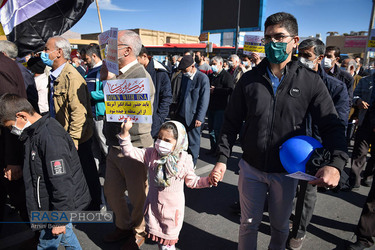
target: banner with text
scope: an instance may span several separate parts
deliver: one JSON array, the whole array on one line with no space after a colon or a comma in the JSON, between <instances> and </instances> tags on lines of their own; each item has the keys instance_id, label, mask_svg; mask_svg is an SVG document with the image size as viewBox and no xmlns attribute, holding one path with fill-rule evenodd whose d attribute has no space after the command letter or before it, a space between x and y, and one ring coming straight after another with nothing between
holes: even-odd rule
<instances>
[{"instance_id":1,"label":"banner with text","mask_svg":"<svg viewBox=\"0 0 375 250\"><path fill-rule=\"evenodd\" d=\"M367 47L367 51L371 52L375 52L375 29L372 29L370 35L368 39Z\"/></svg>"},{"instance_id":2,"label":"banner with text","mask_svg":"<svg viewBox=\"0 0 375 250\"><path fill-rule=\"evenodd\" d=\"M245 35L244 40L243 54L247 55L251 55L254 52L258 53L260 57L265 57L265 51L264 47L261 42L262 36L249 35Z\"/></svg>"},{"instance_id":3,"label":"banner with text","mask_svg":"<svg viewBox=\"0 0 375 250\"><path fill-rule=\"evenodd\" d=\"M111 28L111 29L100 34L99 34L98 38L100 49L101 54L103 61L105 58L107 69L108 67L108 71L113 73L117 75L119 74L118 55L118 29L116 28Z\"/></svg>"},{"instance_id":4,"label":"banner with text","mask_svg":"<svg viewBox=\"0 0 375 250\"><path fill-rule=\"evenodd\" d=\"M127 118L131 119L135 123L152 123L152 105L150 97L150 84L147 78L139 78L135 79L123 79L103 81L103 87L106 110L106 120L109 122L123 122Z\"/></svg>"}]
</instances>

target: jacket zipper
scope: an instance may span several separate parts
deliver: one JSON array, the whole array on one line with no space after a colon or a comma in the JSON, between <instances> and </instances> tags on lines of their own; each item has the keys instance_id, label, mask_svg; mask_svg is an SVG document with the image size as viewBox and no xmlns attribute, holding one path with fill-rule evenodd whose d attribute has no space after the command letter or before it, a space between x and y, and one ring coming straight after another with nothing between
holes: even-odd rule
<instances>
[{"instance_id":1,"label":"jacket zipper","mask_svg":"<svg viewBox=\"0 0 375 250\"><path fill-rule=\"evenodd\" d=\"M40 196L40 186L39 188L40 184L40 178L42 177L38 176L37 183L37 200L39 209L41 209Z\"/></svg>"},{"instance_id":2,"label":"jacket zipper","mask_svg":"<svg viewBox=\"0 0 375 250\"><path fill-rule=\"evenodd\" d=\"M283 83L288 74L288 72L287 71L283 78L276 90L276 93L273 92L273 89L271 80L265 76L266 80L270 83L272 90L272 116L270 125L270 129L268 130L266 138L267 138L267 142L265 145L265 163L264 167L267 168L269 154L269 150L268 149L271 142L272 133L274 125L275 111L275 106L277 99L277 93L279 89ZM268 125L267 127L269 127Z\"/></svg>"}]
</instances>

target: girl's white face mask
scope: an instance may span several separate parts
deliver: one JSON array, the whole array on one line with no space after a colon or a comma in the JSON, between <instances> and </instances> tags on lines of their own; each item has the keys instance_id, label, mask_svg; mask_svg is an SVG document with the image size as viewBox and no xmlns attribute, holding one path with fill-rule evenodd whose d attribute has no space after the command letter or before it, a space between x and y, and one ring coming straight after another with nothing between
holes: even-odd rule
<instances>
[{"instance_id":1,"label":"girl's white face mask","mask_svg":"<svg viewBox=\"0 0 375 250\"><path fill-rule=\"evenodd\" d=\"M163 140L157 139L157 141L155 143L155 148L157 151L161 156L165 156L171 153L172 153L173 146L174 145Z\"/></svg>"}]
</instances>

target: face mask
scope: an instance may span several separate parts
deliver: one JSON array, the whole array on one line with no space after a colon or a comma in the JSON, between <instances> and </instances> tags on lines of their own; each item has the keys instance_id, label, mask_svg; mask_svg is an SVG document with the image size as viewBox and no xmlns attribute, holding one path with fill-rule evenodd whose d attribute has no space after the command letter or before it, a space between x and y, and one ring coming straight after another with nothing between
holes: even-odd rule
<instances>
[{"instance_id":1,"label":"face mask","mask_svg":"<svg viewBox=\"0 0 375 250\"><path fill-rule=\"evenodd\" d=\"M52 67L53 63L56 58L52 60L50 59L49 58L49 54L44 52L45 51L42 51L40 56L44 64L48 66ZM56 50L52 51L53 52Z\"/></svg>"},{"instance_id":2,"label":"face mask","mask_svg":"<svg viewBox=\"0 0 375 250\"><path fill-rule=\"evenodd\" d=\"M189 78L191 78L193 74L192 72L185 72L187 73L183 73L183 75Z\"/></svg>"},{"instance_id":3,"label":"face mask","mask_svg":"<svg viewBox=\"0 0 375 250\"><path fill-rule=\"evenodd\" d=\"M217 73L218 71L217 65L212 65L211 68L213 72L213 73Z\"/></svg>"},{"instance_id":4,"label":"face mask","mask_svg":"<svg viewBox=\"0 0 375 250\"><path fill-rule=\"evenodd\" d=\"M286 48L288 43L280 42L274 42L272 41L266 44L265 45L265 50L266 56L270 63L279 64L283 62L287 59L289 55L286 51Z\"/></svg>"},{"instance_id":5,"label":"face mask","mask_svg":"<svg viewBox=\"0 0 375 250\"><path fill-rule=\"evenodd\" d=\"M234 65L232 61L228 61L228 64L231 69Z\"/></svg>"},{"instance_id":6,"label":"face mask","mask_svg":"<svg viewBox=\"0 0 375 250\"><path fill-rule=\"evenodd\" d=\"M340 67L341 70L346 72L350 73L350 70L345 67Z\"/></svg>"},{"instance_id":7,"label":"face mask","mask_svg":"<svg viewBox=\"0 0 375 250\"><path fill-rule=\"evenodd\" d=\"M172 152L173 144L166 142L163 140L157 139L157 141L155 143L155 148L159 154L159 155L164 156L165 156L171 153Z\"/></svg>"},{"instance_id":8,"label":"face mask","mask_svg":"<svg viewBox=\"0 0 375 250\"><path fill-rule=\"evenodd\" d=\"M332 60L330 58L324 57L322 61L322 67L325 69L330 69L332 66Z\"/></svg>"},{"instance_id":9,"label":"face mask","mask_svg":"<svg viewBox=\"0 0 375 250\"><path fill-rule=\"evenodd\" d=\"M31 124L28 120L27 123L25 125L22 129L18 128L16 124L17 122L14 124L16 125L12 125L12 128L11 133L15 135L20 136L22 134L23 130L32 125Z\"/></svg>"},{"instance_id":10,"label":"face mask","mask_svg":"<svg viewBox=\"0 0 375 250\"><path fill-rule=\"evenodd\" d=\"M245 67L249 66L249 62L247 61L243 61L243 63L242 63Z\"/></svg>"},{"instance_id":11,"label":"face mask","mask_svg":"<svg viewBox=\"0 0 375 250\"><path fill-rule=\"evenodd\" d=\"M122 57L118 57L118 63L121 64L120 59L124 58L126 56L120 56Z\"/></svg>"},{"instance_id":12,"label":"face mask","mask_svg":"<svg viewBox=\"0 0 375 250\"><path fill-rule=\"evenodd\" d=\"M315 66L314 61L316 60L312 61L311 61L303 57L299 57L300 62L306 66L307 67L313 70L314 70Z\"/></svg>"},{"instance_id":13,"label":"face mask","mask_svg":"<svg viewBox=\"0 0 375 250\"><path fill-rule=\"evenodd\" d=\"M187 73L183 73L183 75L189 78L191 78L193 74L190 72L185 72Z\"/></svg>"},{"instance_id":14,"label":"face mask","mask_svg":"<svg viewBox=\"0 0 375 250\"><path fill-rule=\"evenodd\" d=\"M177 68L178 67L180 62L178 60L175 64Z\"/></svg>"}]
</instances>

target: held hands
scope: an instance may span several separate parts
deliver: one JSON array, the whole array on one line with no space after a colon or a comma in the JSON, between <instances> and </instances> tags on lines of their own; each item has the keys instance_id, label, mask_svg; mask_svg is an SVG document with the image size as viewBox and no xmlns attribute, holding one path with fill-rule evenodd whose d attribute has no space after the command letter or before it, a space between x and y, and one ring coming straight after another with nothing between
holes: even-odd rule
<instances>
[{"instance_id":1,"label":"held hands","mask_svg":"<svg viewBox=\"0 0 375 250\"><path fill-rule=\"evenodd\" d=\"M209 181L210 185L215 186L217 186L219 181L220 181L221 177L221 174L219 172L215 171L216 172L211 172L210 176L209 177Z\"/></svg>"},{"instance_id":2,"label":"held hands","mask_svg":"<svg viewBox=\"0 0 375 250\"><path fill-rule=\"evenodd\" d=\"M337 186L339 182L340 178L340 174L339 170L334 167L330 166L324 166L317 171L316 175L315 175L318 179L309 182L309 184L314 185L316 185L320 187L324 187L330 189L331 189Z\"/></svg>"},{"instance_id":3,"label":"held hands","mask_svg":"<svg viewBox=\"0 0 375 250\"><path fill-rule=\"evenodd\" d=\"M121 138L125 138L125 137L129 136L129 131L132 127L132 122L131 120L126 118L122 124L121 125L121 130L120 134L119 134Z\"/></svg>"},{"instance_id":4,"label":"held hands","mask_svg":"<svg viewBox=\"0 0 375 250\"><path fill-rule=\"evenodd\" d=\"M58 227L53 227L52 229L52 233L55 237L56 236L60 234L65 234L66 232L66 226L56 226Z\"/></svg>"},{"instance_id":5,"label":"held hands","mask_svg":"<svg viewBox=\"0 0 375 250\"><path fill-rule=\"evenodd\" d=\"M226 170L226 164L219 162L217 162L215 166L211 172L209 176L210 184L214 186L217 186L219 181L222 181L224 176L224 174Z\"/></svg>"},{"instance_id":6,"label":"held hands","mask_svg":"<svg viewBox=\"0 0 375 250\"><path fill-rule=\"evenodd\" d=\"M8 179L10 181L18 180L18 179L22 178L23 174L22 171L22 167L19 165L7 165L6 169L5 167L4 170L4 177Z\"/></svg>"}]
</instances>

